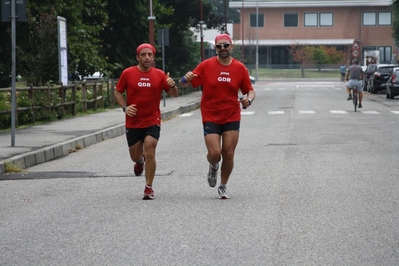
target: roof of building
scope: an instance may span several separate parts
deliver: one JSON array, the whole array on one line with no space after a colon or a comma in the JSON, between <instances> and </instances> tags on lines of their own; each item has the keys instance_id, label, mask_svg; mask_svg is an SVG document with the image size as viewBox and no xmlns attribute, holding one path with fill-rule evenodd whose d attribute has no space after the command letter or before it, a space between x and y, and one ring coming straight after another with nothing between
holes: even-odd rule
<instances>
[{"instance_id":1,"label":"roof of building","mask_svg":"<svg viewBox=\"0 0 399 266\"><path fill-rule=\"evenodd\" d=\"M258 41L258 45L265 46L284 46L297 45L295 44L302 45L337 45L335 46L344 45L351 45L354 43L355 39L299 39L287 40L281 39L279 40L260 40ZM247 42L249 41L244 41L244 45L256 45L256 41L251 41L251 43ZM233 44L241 45L243 41L239 40L235 40Z\"/></svg>"},{"instance_id":2,"label":"roof of building","mask_svg":"<svg viewBox=\"0 0 399 266\"><path fill-rule=\"evenodd\" d=\"M265 7L271 8L284 7L329 7L364 6L388 6L392 5L392 0L281 0L277 1L273 0L232 0L228 3L230 8L234 8L241 9L244 5L244 8Z\"/></svg>"}]
</instances>

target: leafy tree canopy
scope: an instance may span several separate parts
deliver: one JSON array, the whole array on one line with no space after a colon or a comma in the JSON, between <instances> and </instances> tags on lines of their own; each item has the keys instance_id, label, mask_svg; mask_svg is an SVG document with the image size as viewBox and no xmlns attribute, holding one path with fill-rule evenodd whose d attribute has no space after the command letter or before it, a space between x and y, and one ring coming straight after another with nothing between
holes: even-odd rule
<instances>
[{"instance_id":1,"label":"leafy tree canopy","mask_svg":"<svg viewBox=\"0 0 399 266\"><path fill-rule=\"evenodd\" d=\"M149 42L149 0L67 0L29 0L27 4L27 22L17 23L17 72L36 84L43 84L51 80L58 81L57 16L63 16L67 22L68 60L69 73L77 72L83 76L99 71L113 77L118 77L123 69L136 63L135 47L144 42ZM153 8L153 15L157 18L154 22L154 37L157 50L156 59L156 67L162 68L162 48L157 43L157 29L169 29L169 35L170 45L165 47L165 71L170 72L172 76L179 76L191 69L199 62L200 54L199 46L193 39L193 35L189 28L195 26L200 20L200 4L185 0L152 0ZM221 30L224 23L224 0L202 0L202 6L203 18L208 27ZM11 70L11 23L0 23L0 40L2 44L0 48L0 72ZM232 12L229 8L229 17Z\"/></svg>"}]
</instances>

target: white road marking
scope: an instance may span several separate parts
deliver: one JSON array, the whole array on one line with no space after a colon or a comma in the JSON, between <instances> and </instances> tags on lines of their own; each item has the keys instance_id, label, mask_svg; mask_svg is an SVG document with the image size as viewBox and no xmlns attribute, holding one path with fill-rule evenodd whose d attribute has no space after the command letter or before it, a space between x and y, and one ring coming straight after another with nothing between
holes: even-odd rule
<instances>
[{"instance_id":1,"label":"white road marking","mask_svg":"<svg viewBox=\"0 0 399 266\"><path fill-rule=\"evenodd\" d=\"M380 112L376 111L361 111L361 113L368 114L380 114Z\"/></svg>"},{"instance_id":2,"label":"white road marking","mask_svg":"<svg viewBox=\"0 0 399 266\"><path fill-rule=\"evenodd\" d=\"M194 113L184 113L178 116L184 117L187 117L192 115Z\"/></svg>"},{"instance_id":3,"label":"white road marking","mask_svg":"<svg viewBox=\"0 0 399 266\"><path fill-rule=\"evenodd\" d=\"M346 114L349 112L338 110L330 110L330 113L335 114Z\"/></svg>"},{"instance_id":4,"label":"white road marking","mask_svg":"<svg viewBox=\"0 0 399 266\"><path fill-rule=\"evenodd\" d=\"M390 111L395 114L399 114L399 111Z\"/></svg>"},{"instance_id":5,"label":"white road marking","mask_svg":"<svg viewBox=\"0 0 399 266\"><path fill-rule=\"evenodd\" d=\"M315 114L316 112L312 110L299 110L298 112L301 114Z\"/></svg>"},{"instance_id":6,"label":"white road marking","mask_svg":"<svg viewBox=\"0 0 399 266\"><path fill-rule=\"evenodd\" d=\"M255 111L241 111L241 115L251 115L255 114Z\"/></svg>"},{"instance_id":7,"label":"white road marking","mask_svg":"<svg viewBox=\"0 0 399 266\"><path fill-rule=\"evenodd\" d=\"M285 112L283 111L268 111L268 114L272 115L277 114L285 114Z\"/></svg>"}]
</instances>

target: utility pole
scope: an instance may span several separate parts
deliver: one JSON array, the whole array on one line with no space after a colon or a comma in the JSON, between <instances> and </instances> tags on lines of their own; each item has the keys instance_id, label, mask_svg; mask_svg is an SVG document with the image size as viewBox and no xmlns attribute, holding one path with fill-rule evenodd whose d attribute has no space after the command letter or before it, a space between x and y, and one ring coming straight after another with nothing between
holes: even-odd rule
<instances>
[{"instance_id":1,"label":"utility pole","mask_svg":"<svg viewBox=\"0 0 399 266\"><path fill-rule=\"evenodd\" d=\"M16 11L15 0L11 0L11 15L12 37L12 103L11 124L12 133L11 138L11 146L14 147L15 145L15 136L16 118L17 120L16 111L16 86L15 82L16 76Z\"/></svg>"},{"instance_id":2,"label":"utility pole","mask_svg":"<svg viewBox=\"0 0 399 266\"><path fill-rule=\"evenodd\" d=\"M228 33L227 24L227 20L228 22L227 17L227 0L224 0L224 19L225 29L225 33Z\"/></svg>"},{"instance_id":3,"label":"utility pole","mask_svg":"<svg viewBox=\"0 0 399 266\"><path fill-rule=\"evenodd\" d=\"M26 1L6 0L8 1L1 1L1 22L11 22L11 60L12 64L11 69L11 85L12 89L11 94L11 146L14 147L15 145L15 130L17 118L16 95L16 86L15 82L16 78L16 22L26 22Z\"/></svg>"},{"instance_id":4,"label":"utility pole","mask_svg":"<svg viewBox=\"0 0 399 266\"><path fill-rule=\"evenodd\" d=\"M259 53L258 49L259 43L259 38L258 34L259 28L259 11L258 2L257 0L256 13L256 81L258 81L258 73L259 57Z\"/></svg>"},{"instance_id":5,"label":"utility pole","mask_svg":"<svg viewBox=\"0 0 399 266\"><path fill-rule=\"evenodd\" d=\"M244 58L245 53L244 46L244 0L242 0L241 18L241 30L242 46L242 51L241 53L243 54L241 56L242 60L243 65L245 61Z\"/></svg>"},{"instance_id":6,"label":"utility pole","mask_svg":"<svg viewBox=\"0 0 399 266\"><path fill-rule=\"evenodd\" d=\"M148 16L149 24L149 40L150 44L154 46L154 24L155 16L153 16L152 4L152 0L149 0L149 5L150 15Z\"/></svg>"},{"instance_id":7,"label":"utility pole","mask_svg":"<svg viewBox=\"0 0 399 266\"><path fill-rule=\"evenodd\" d=\"M202 4L202 0L200 0L200 22L199 20L200 28L200 35L201 51L201 61L205 60L204 59L204 51L203 36L204 38L203 30L203 26L204 22L203 19Z\"/></svg>"}]
</instances>

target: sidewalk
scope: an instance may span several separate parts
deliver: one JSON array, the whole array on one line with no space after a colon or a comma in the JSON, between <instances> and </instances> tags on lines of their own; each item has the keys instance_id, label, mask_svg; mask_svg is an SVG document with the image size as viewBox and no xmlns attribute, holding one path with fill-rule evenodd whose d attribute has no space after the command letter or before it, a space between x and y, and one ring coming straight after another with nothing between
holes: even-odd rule
<instances>
[{"instance_id":1,"label":"sidewalk","mask_svg":"<svg viewBox=\"0 0 399 266\"><path fill-rule=\"evenodd\" d=\"M71 151L92 145L110 138L113 138L124 134L124 119L125 117L121 108L115 108L100 113L71 118L31 127L15 131L15 146L11 147L11 132L0 133L0 174L5 172L5 162L11 163L21 167L26 168L62 157L68 155ZM197 91L189 94L180 96L176 98L170 98L162 99L160 105L162 120L166 120L172 118L177 115L199 108L201 96L201 92Z\"/></svg>"}]
</instances>

